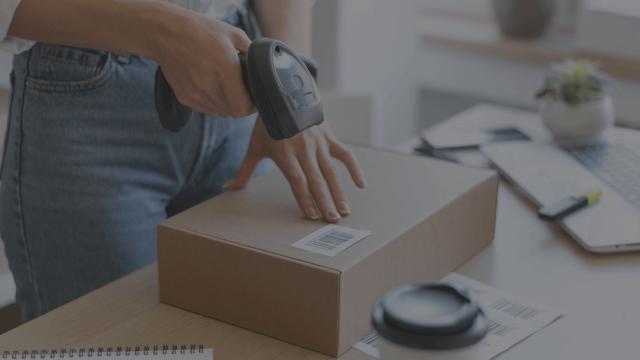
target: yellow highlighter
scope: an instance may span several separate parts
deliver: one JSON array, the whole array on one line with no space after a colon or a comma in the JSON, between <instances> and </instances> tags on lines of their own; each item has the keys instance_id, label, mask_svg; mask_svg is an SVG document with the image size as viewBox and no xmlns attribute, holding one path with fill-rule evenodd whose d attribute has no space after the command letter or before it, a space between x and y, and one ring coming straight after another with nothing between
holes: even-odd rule
<instances>
[{"instance_id":1,"label":"yellow highlighter","mask_svg":"<svg viewBox=\"0 0 640 360\"><path fill-rule=\"evenodd\" d=\"M541 207L538 213L539 217L545 220L553 221L561 219L581 209L594 204L598 202L602 195L602 190L596 190L598 191L587 192L577 196L572 196Z\"/></svg>"}]
</instances>

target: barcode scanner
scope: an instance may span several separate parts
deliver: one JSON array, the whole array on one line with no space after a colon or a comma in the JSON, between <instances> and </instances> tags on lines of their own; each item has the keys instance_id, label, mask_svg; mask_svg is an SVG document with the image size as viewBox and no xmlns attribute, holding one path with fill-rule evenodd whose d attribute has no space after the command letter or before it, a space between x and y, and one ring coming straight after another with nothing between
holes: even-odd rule
<instances>
[{"instance_id":1,"label":"barcode scanner","mask_svg":"<svg viewBox=\"0 0 640 360\"><path fill-rule=\"evenodd\" d=\"M280 41L267 38L261 38L252 42L247 54L241 54L240 59L243 81L252 101L256 107L270 136L277 140L289 138L307 129L324 121L323 106L316 87L317 65L313 60L300 55ZM162 126L167 129L176 132L185 126L192 114L192 110L178 101L173 90L159 67L155 77L155 104Z\"/></svg>"}]
</instances>

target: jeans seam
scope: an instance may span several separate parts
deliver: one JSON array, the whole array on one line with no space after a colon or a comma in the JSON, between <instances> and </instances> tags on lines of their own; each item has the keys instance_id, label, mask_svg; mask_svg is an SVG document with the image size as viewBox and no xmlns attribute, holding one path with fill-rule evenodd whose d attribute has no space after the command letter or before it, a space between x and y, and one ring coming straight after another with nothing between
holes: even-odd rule
<instances>
[{"instance_id":1,"label":"jeans seam","mask_svg":"<svg viewBox=\"0 0 640 360\"><path fill-rule=\"evenodd\" d=\"M21 85L19 113L15 115L16 144L16 168L14 176L14 180L16 184L16 218L18 231L17 235L19 243L23 246L24 256L24 260L28 276L34 292L34 296L36 300L38 313L42 313L42 299L32 265L31 254L31 250L27 241L22 199L22 185L21 181L22 177L23 143L23 133L22 122L25 104L26 86L26 75L28 72L28 66L29 62L27 60L24 71L24 80ZM28 54L30 61L31 53Z\"/></svg>"}]
</instances>

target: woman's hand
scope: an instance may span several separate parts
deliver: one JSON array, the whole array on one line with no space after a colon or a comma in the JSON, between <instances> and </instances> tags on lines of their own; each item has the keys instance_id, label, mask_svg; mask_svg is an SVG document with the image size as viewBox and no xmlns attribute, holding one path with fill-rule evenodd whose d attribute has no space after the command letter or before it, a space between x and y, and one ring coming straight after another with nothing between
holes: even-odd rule
<instances>
[{"instance_id":1,"label":"woman's hand","mask_svg":"<svg viewBox=\"0 0 640 360\"><path fill-rule=\"evenodd\" d=\"M274 140L270 138L261 119L258 119L254 128L249 148L243 164L235 178L226 183L226 188L230 190L241 189L248 183L258 164L263 158L271 158L281 170L289 183L299 207L308 219L315 220L319 219L318 208L326 221L334 223L350 213L348 202L342 187L339 181L332 162L332 157L342 162L348 170L355 184L362 189L366 186L365 180L361 170L353 154L341 143L336 139L326 122L308 129L292 138L283 140Z\"/></svg>"},{"instance_id":2,"label":"woman's hand","mask_svg":"<svg viewBox=\"0 0 640 360\"><path fill-rule=\"evenodd\" d=\"M214 20L199 14L185 11L168 29L169 34L158 50L157 60L160 64L167 80L172 87L179 102L196 111L209 115L244 117L256 111L251 101L243 83L238 52L246 53L251 42L244 31L220 21Z\"/></svg>"}]
</instances>

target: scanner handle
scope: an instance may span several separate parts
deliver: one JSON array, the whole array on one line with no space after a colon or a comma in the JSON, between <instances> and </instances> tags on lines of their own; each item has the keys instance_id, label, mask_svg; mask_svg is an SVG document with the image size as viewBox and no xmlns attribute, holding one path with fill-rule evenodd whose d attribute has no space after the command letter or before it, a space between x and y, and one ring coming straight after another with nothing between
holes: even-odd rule
<instances>
[{"instance_id":1,"label":"scanner handle","mask_svg":"<svg viewBox=\"0 0 640 360\"><path fill-rule=\"evenodd\" d=\"M175 93L163 74L161 67L158 67L155 76L154 93L156 110L158 114L161 125L166 129L173 132L177 132L183 128L191 117L193 111L188 107L179 102Z\"/></svg>"}]
</instances>

